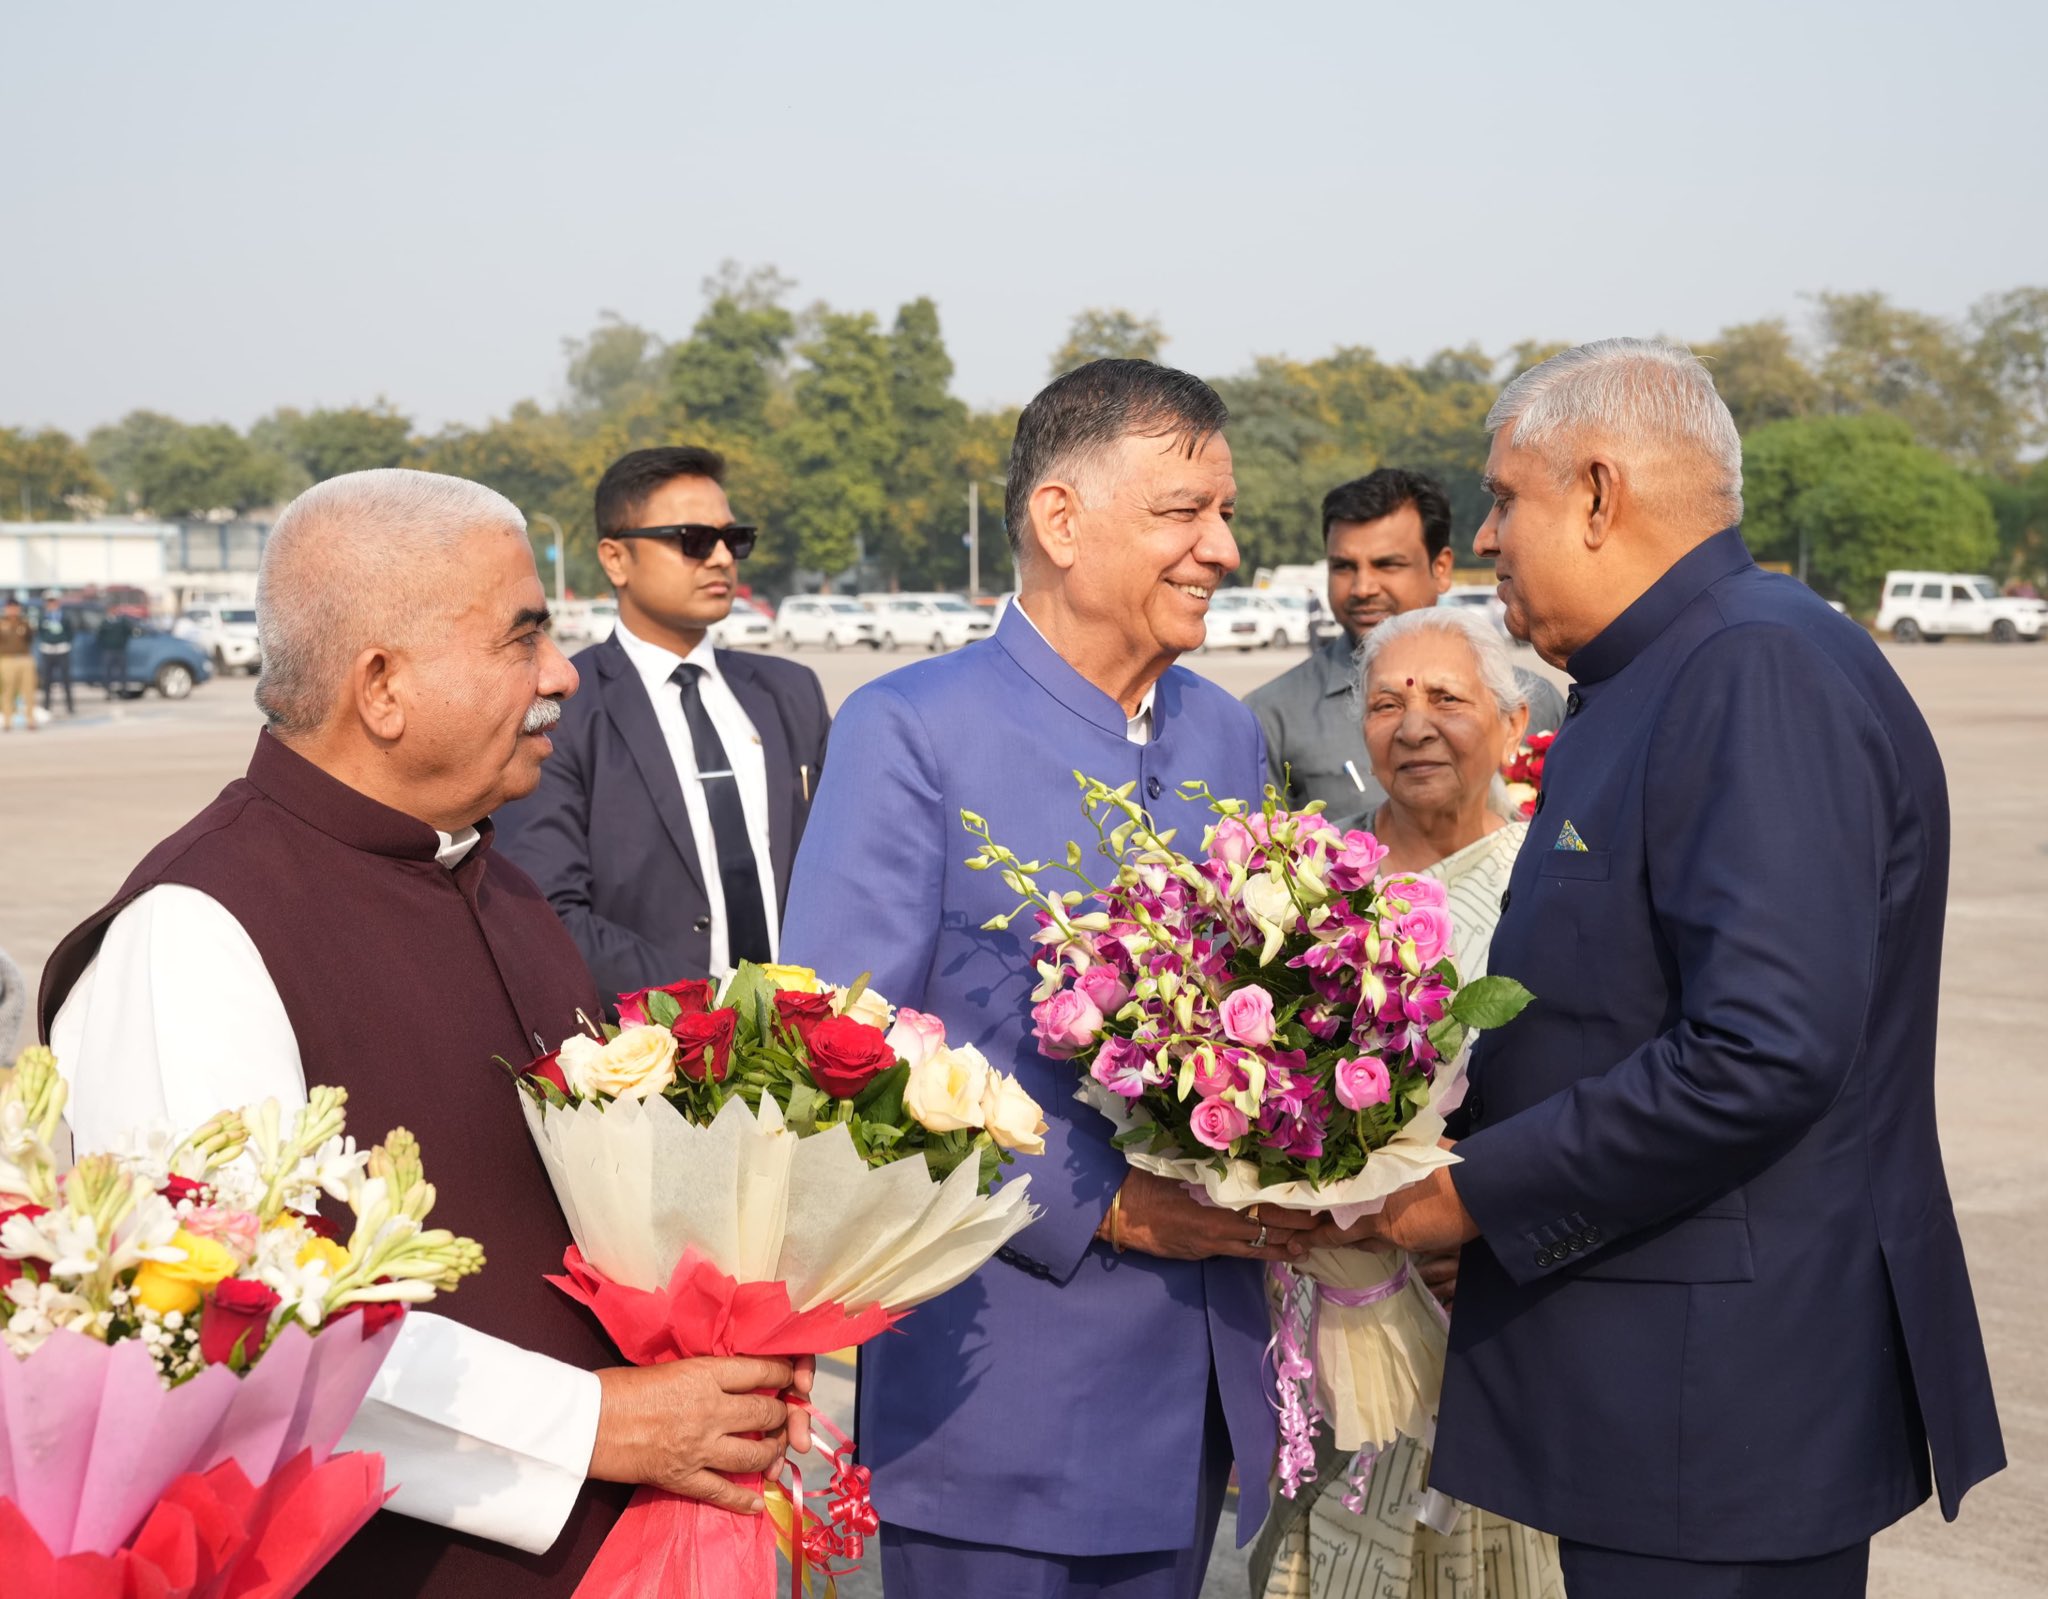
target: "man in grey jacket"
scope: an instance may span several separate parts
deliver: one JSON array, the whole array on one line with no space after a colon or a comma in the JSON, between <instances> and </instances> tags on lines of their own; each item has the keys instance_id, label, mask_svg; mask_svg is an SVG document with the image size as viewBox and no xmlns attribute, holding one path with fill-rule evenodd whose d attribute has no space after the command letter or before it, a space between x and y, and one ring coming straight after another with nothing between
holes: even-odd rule
<instances>
[{"instance_id":1,"label":"man in grey jacket","mask_svg":"<svg viewBox=\"0 0 2048 1599\"><path fill-rule=\"evenodd\" d=\"M1371 774L1356 697L1353 658L1357 643L1378 623L1401 612L1433 606L1450 585L1453 567L1450 504L1440 484L1421 472L1385 467L1331 490L1322 505L1330 608L1344 632L1314 649L1306 661L1244 697L1265 731L1270 778L1290 809L1321 799L1331 822L1343 828L1366 826L1387 795ZM1515 674L1529 701L1529 734L1555 730L1563 723L1563 699L1552 682L1518 666Z\"/></svg>"}]
</instances>

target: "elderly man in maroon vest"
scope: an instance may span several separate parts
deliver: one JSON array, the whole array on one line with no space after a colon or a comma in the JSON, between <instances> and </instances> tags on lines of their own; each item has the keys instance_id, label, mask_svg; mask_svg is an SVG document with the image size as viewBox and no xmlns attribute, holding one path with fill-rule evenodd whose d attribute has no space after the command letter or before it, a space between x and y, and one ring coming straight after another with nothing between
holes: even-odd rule
<instances>
[{"instance_id":1,"label":"elderly man in maroon vest","mask_svg":"<svg viewBox=\"0 0 2048 1599\"><path fill-rule=\"evenodd\" d=\"M345 1085L355 1128L371 1134L402 1123L417 1132L440 1194L435 1221L482 1241L489 1264L457 1294L410 1318L345 1446L381 1451L397 1495L311 1590L325 1595L568 1596L631 1490L643 1482L744 1510L760 1503L721 1474L767 1467L784 1442L791 1413L775 1398L794 1375L783 1362L723 1359L605 1370L615 1356L587 1314L544 1281L570 1240L510 1084L491 1059L526 1060L600 1007L582 958L531 879L493 853L488 813L535 788L552 727L578 678L546 633L547 609L518 510L494 491L456 478L388 469L350 474L311 488L281 515L265 551L258 597L263 663L257 698L268 720L246 775L145 859L110 903L67 938L47 967L39 1017L72 1082L74 1130L87 1149L149 1124L192 1126L214 1111L265 1097L300 1102L309 1083Z\"/></svg>"}]
</instances>

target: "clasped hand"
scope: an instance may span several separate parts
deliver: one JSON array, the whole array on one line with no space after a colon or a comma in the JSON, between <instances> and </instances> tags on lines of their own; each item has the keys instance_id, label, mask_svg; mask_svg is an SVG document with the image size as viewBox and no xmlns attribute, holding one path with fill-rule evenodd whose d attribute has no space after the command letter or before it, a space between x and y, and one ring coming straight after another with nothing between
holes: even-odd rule
<instances>
[{"instance_id":1,"label":"clasped hand","mask_svg":"<svg viewBox=\"0 0 2048 1599\"><path fill-rule=\"evenodd\" d=\"M773 1473L791 1447L800 1453L810 1448L809 1414L788 1399L808 1399L815 1365L809 1356L795 1361L741 1357L702 1357L643 1367L609 1368L598 1372L602 1392L600 1420L589 1476L602 1480L649 1485L734 1512L757 1514L764 1508L761 1495L730 1480L730 1474Z\"/></svg>"},{"instance_id":2,"label":"clasped hand","mask_svg":"<svg viewBox=\"0 0 2048 1599\"><path fill-rule=\"evenodd\" d=\"M1316 1219L1315 1214L1267 1206L1237 1211L1206 1204L1193 1197L1181 1183L1136 1170L1127 1173L1119 1195L1116 1241L1125 1248L1169 1259L1197 1260L1225 1256L1271 1261L1293 1260L1305 1252L1307 1236ZM1097 1236L1111 1239L1107 1217Z\"/></svg>"}]
</instances>

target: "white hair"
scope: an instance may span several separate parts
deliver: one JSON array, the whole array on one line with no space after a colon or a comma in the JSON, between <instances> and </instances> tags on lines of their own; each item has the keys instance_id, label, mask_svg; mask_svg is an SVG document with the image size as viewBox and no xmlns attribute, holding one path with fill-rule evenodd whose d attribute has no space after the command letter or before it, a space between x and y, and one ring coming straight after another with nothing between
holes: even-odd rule
<instances>
[{"instance_id":1,"label":"white hair","mask_svg":"<svg viewBox=\"0 0 2048 1599\"><path fill-rule=\"evenodd\" d=\"M1489 433L1515 423L1514 445L1547 455L1562 473L1573 464L1558 460L1558 446L1594 439L1627 448L1692 457L1701 462L1719 526L1739 521L1742 509L1742 450L1739 432L1706 367L1688 348L1658 340L1614 338L1583 344L1554 356L1514 378L1503 390L1486 417Z\"/></svg>"},{"instance_id":2,"label":"white hair","mask_svg":"<svg viewBox=\"0 0 2048 1599\"><path fill-rule=\"evenodd\" d=\"M494 489L460 478L398 467L348 473L314 485L286 506L267 538L259 571L256 606L262 663L256 698L274 730L285 735L310 733L325 723L350 663L368 646L404 647L417 638L452 578L442 570L463 538L479 529L502 528L524 533L526 520L515 505Z\"/></svg>"},{"instance_id":3,"label":"white hair","mask_svg":"<svg viewBox=\"0 0 2048 1599\"><path fill-rule=\"evenodd\" d=\"M1526 707L1528 698L1520 683L1505 640L1490 619L1464 606L1433 606L1400 613L1376 625L1364 635L1355 653L1354 703L1361 719L1371 667L1381 652L1391 644L1430 630L1462 637L1474 654L1483 688L1492 699L1503 721ZM1513 820L1516 815L1503 780L1497 772L1490 781L1488 800L1492 809Z\"/></svg>"}]
</instances>

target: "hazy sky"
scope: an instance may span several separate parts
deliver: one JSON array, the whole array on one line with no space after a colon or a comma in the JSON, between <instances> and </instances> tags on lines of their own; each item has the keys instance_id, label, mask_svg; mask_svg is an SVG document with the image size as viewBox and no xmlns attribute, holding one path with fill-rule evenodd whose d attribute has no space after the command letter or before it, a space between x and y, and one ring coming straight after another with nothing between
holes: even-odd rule
<instances>
[{"instance_id":1,"label":"hazy sky","mask_svg":"<svg viewBox=\"0 0 2048 1599\"><path fill-rule=\"evenodd\" d=\"M1120 304L1165 322L1168 359L1213 376L1267 353L1311 358L1350 343L1406 358L1447 345L1653 332L1703 339L1728 322L1802 311L1804 292L1877 288L1914 307L1956 316L1987 291L2048 280L2048 6L2035 1L1693 3L1235 4L559 4L44 4L0 3L0 423L85 429L139 406L243 425L272 408L390 400L426 426L485 419L523 397L558 397L562 341L610 309L674 338L697 316L701 281L724 258L777 265L809 300L880 313L922 293L938 301L963 397L981 403L1028 398L1077 308Z\"/></svg>"}]
</instances>

